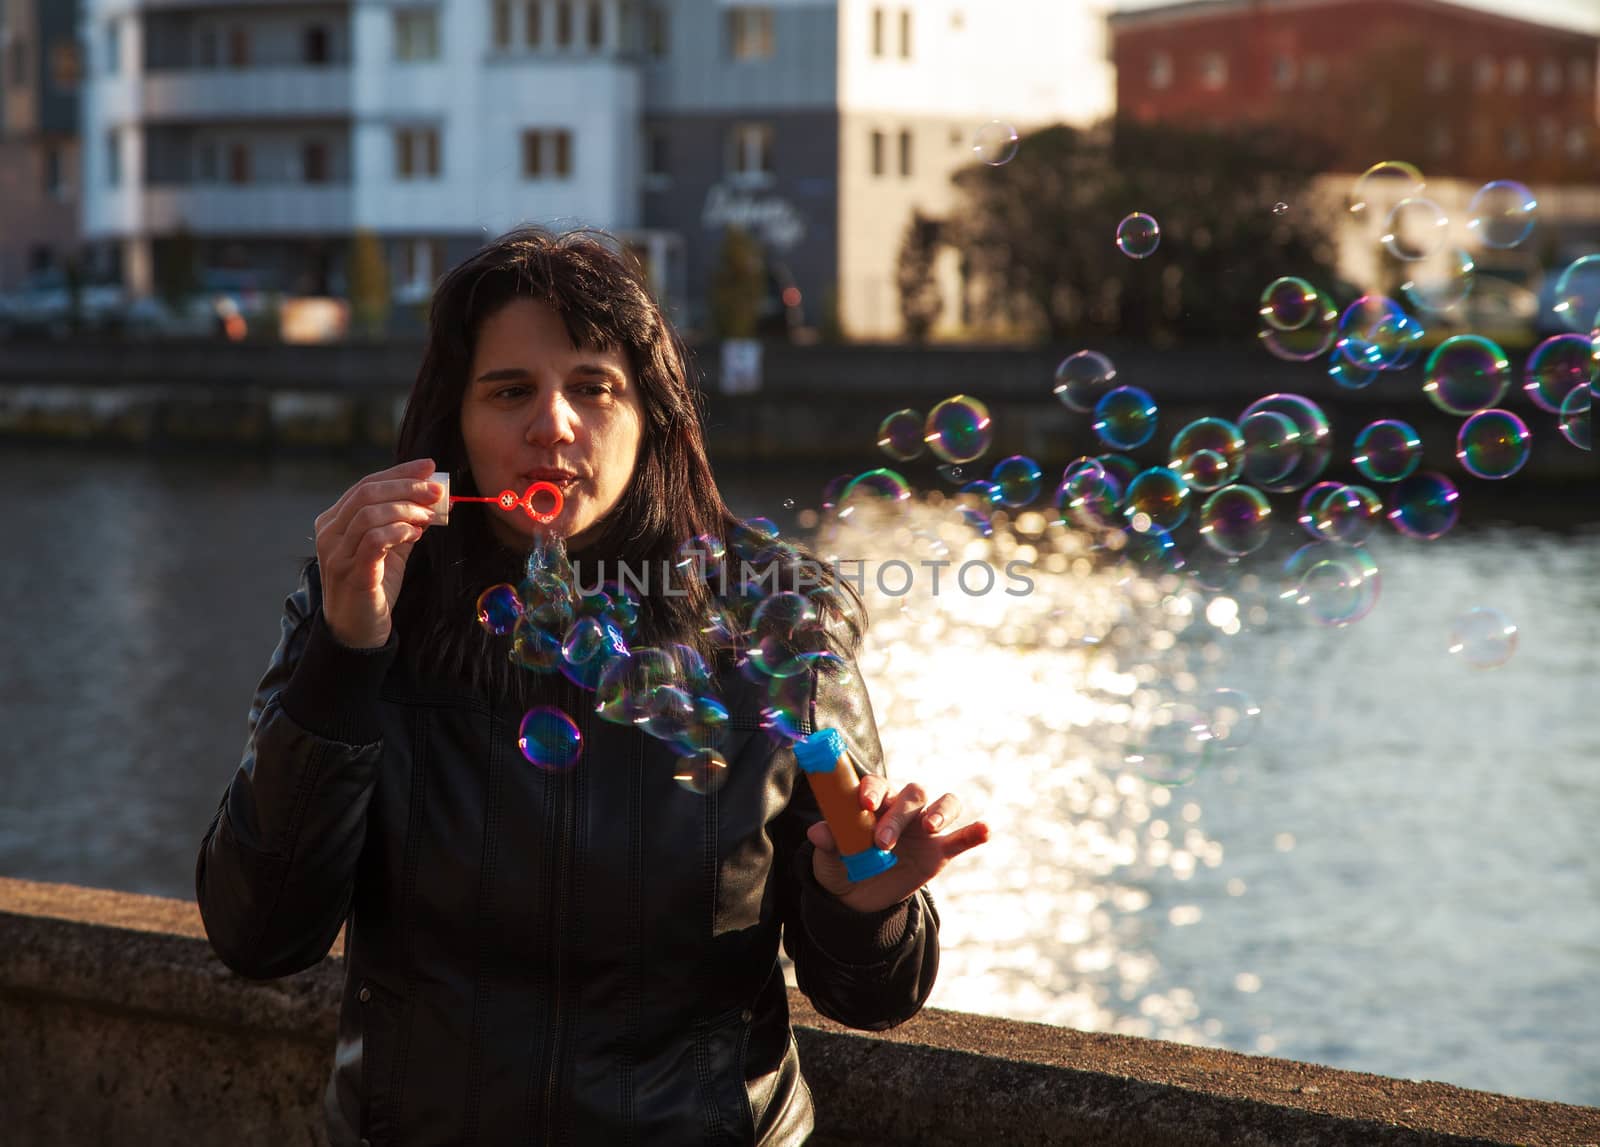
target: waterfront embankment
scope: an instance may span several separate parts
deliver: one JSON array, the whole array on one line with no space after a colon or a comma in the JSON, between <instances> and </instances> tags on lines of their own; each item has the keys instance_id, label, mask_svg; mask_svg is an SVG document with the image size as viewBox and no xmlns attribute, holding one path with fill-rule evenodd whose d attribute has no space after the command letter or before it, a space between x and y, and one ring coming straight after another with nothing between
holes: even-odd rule
<instances>
[{"instance_id":1,"label":"waterfront embankment","mask_svg":"<svg viewBox=\"0 0 1600 1147\"><path fill-rule=\"evenodd\" d=\"M815 1147L968 1145L977 1142L1132 1147L1476 1147L1517 1144L1562 1147L1600 1144L1600 1109L1520 1099L1425 1082L1409 1082L1280 1059L929 1009L894 1031L868 1036L825 1021L791 990L796 1033L819 1113ZM307 973L265 983L244 980L224 968L209 948L193 902L0 878L0 1091L6 1099L5 1141L16 1145L222 1143L243 1147L324 1142L321 1095L331 1063L338 995L344 972L341 948Z\"/></svg>"}]
</instances>

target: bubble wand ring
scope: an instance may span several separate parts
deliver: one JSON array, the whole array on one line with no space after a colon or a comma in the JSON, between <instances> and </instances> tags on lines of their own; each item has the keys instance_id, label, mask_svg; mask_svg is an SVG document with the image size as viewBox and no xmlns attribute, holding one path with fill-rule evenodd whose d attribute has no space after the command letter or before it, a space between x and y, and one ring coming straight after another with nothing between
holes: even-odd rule
<instances>
[{"instance_id":1,"label":"bubble wand ring","mask_svg":"<svg viewBox=\"0 0 1600 1147\"><path fill-rule=\"evenodd\" d=\"M533 481L521 495L510 489L501 491L499 495L486 497L453 495L449 493L449 475L441 472L433 474L430 480L440 485L444 492L433 508L436 524L448 524L450 506L457 503L483 503L497 505L506 512L521 509L533 520L542 525L549 525L559 517L564 507L564 496L558 486L548 481ZM550 509L544 510L537 508L535 499L546 494L551 501Z\"/></svg>"}]
</instances>

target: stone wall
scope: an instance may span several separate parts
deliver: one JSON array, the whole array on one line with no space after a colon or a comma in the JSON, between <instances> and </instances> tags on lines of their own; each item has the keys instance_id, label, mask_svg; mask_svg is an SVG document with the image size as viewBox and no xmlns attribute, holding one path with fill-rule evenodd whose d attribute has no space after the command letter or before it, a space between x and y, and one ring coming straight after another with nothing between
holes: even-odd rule
<instances>
[{"instance_id":1,"label":"stone wall","mask_svg":"<svg viewBox=\"0 0 1600 1147\"><path fill-rule=\"evenodd\" d=\"M11 1147L75 1144L261 1147L323 1143L320 1098L330 1066L343 961L339 950L307 973L266 984L243 980L224 968L209 949L193 902L0 878L0 1141ZM1499 1144L1600 1146L1600 1110L1512 1098L1430 1083L1409 1082L1282 1060L931 1009L891 1032L866 1037L818 1017L799 994L791 992L797 1036L818 1109L817 1147L1065 1144L1101 1147L1436 1147Z\"/></svg>"}]
</instances>

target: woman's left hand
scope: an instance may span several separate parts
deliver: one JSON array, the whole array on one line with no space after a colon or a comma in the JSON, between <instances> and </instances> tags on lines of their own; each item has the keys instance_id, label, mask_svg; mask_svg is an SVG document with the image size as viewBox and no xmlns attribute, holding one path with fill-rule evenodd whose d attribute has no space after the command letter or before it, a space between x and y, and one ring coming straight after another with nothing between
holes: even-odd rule
<instances>
[{"instance_id":1,"label":"woman's left hand","mask_svg":"<svg viewBox=\"0 0 1600 1147\"><path fill-rule=\"evenodd\" d=\"M961 801L948 793L929 804L926 791L916 783L908 784L890 799L890 782L880 775L866 774L858 787L863 808L877 815L873 844L893 852L898 862L888 870L858 883L850 882L832 832L824 820L809 827L807 837L816 846L812 869L819 884L848 906L863 913L893 907L938 875L955 857L989 840L989 825L979 820L950 832L942 831L961 815Z\"/></svg>"}]
</instances>

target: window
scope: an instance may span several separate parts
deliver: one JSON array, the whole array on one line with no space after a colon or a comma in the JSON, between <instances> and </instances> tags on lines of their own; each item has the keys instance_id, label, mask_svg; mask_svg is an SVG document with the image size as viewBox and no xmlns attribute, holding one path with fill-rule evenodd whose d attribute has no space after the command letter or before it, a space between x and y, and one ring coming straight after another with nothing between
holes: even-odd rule
<instances>
[{"instance_id":1,"label":"window","mask_svg":"<svg viewBox=\"0 0 1600 1147\"><path fill-rule=\"evenodd\" d=\"M119 187L121 183L121 152L119 130L111 129L106 132L106 182L109 187Z\"/></svg>"},{"instance_id":2,"label":"window","mask_svg":"<svg viewBox=\"0 0 1600 1147\"><path fill-rule=\"evenodd\" d=\"M910 59L912 55L912 13L910 9L903 9L900 13L900 55L902 59Z\"/></svg>"},{"instance_id":3,"label":"window","mask_svg":"<svg viewBox=\"0 0 1600 1147\"><path fill-rule=\"evenodd\" d=\"M1201 81L1203 86L1209 90L1219 90L1225 87L1228 81L1228 66L1226 57L1221 52L1208 52L1201 57Z\"/></svg>"},{"instance_id":4,"label":"window","mask_svg":"<svg viewBox=\"0 0 1600 1147\"><path fill-rule=\"evenodd\" d=\"M769 58L774 54L773 13L771 8L754 6L737 6L727 9L727 23L729 50L732 58L736 60L752 60Z\"/></svg>"},{"instance_id":5,"label":"window","mask_svg":"<svg viewBox=\"0 0 1600 1147\"><path fill-rule=\"evenodd\" d=\"M429 288L445 264L446 255L444 242L436 239L416 238L395 240L391 248L391 286L398 290L410 289L417 290Z\"/></svg>"},{"instance_id":6,"label":"window","mask_svg":"<svg viewBox=\"0 0 1600 1147\"><path fill-rule=\"evenodd\" d=\"M880 6L872 10L872 24L871 55L876 58L882 58L885 53L885 12Z\"/></svg>"},{"instance_id":7,"label":"window","mask_svg":"<svg viewBox=\"0 0 1600 1147\"><path fill-rule=\"evenodd\" d=\"M1274 85L1278 90L1285 91L1293 87L1297 72L1296 62L1291 56L1279 55L1274 58L1273 67L1273 79Z\"/></svg>"},{"instance_id":8,"label":"window","mask_svg":"<svg viewBox=\"0 0 1600 1147\"><path fill-rule=\"evenodd\" d=\"M1451 62L1449 57L1444 55L1435 55L1430 59L1426 74L1426 87L1432 91L1445 91L1450 87L1451 75Z\"/></svg>"},{"instance_id":9,"label":"window","mask_svg":"<svg viewBox=\"0 0 1600 1147\"><path fill-rule=\"evenodd\" d=\"M1148 74L1148 82L1151 88L1160 90L1170 86L1173 76L1173 64L1171 56L1164 52L1157 52L1150 59Z\"/></svg>"},{"instance_id":10,"label":"window","mask_svg":"<svg viewBox=\"0 0 1600 1147\"><path fill-rule=\"evenodd\" d=\"M1553 59L1546 59L1542 64L1540 70L1540 86L1542 91L1547 94L1553 94L1560 91L1562 84L1562 70L1559 62Z\"/></svg>"},{"instance_id":11,"label":"window","mask_svg":"<svg viewBox=\"0 0 1600 1147\"><path fill-rule=\"evenodd\" d=\"M883 132L874 130L871 134L871 174L875 176L882 176L885 172L885 165L886 139Z\"/></svg>"},{"instance_id":12,"label":"window","mask_svg":"<svg viewBox=\"0 0 1600 1147\"><path fill-rule=\"evenodd\" d=\"M571 174L572 164L572 139L570 131L558 130L553 134L555 160L553 165L555 176L564 178Z\"/></svg>"},{"instance_id":13,"label":"window","mask_svg":"<svg viewBox=\"0 0 1600 1147\"><path fill-rule=\"evenodd\" d=\"M58 91L69 92L78 88L82 78L82 60L79 46L75 40L58 40L51 46L51 83Z\"/></svg>"},{"instance_id":14,"label":"window","mask_svg":"<svg viewBox=\"0 0 1600 1147\"><path fill-rule=\"evenodd\" d=\"M228 146L227 180L231 184L248 184L251 180L251 153L249 147L242 143L234 143Z\"/></svg>"},{"instance_id":15,"label":"window","mask_svg":"<svg viewBox=\"0 0 1600 1147\"><path fill-rule=\"evenodd\" d=\"M440 173L440 142L438 129L433 127L410 127L397 129L394 136L395 142L396 177L400 180L409 180L437 177Z\"/></svg>"},{"instance_id":16,"label":"window","mask_svg":"<svg viewBox=\"0 0 1600 1147\"><path fill-rule=\"evenodd\" d=\"M528 0L524 5L524 45L530 49L537 49L541 46L543 38L542 18L543 12L543 0Z\"/></svg>"},{"instance_id":17,"label":"window","mask_svg":"<svg viewBox=\"0 0 1600 1147\"><path fill-rule=\"evenodd\" d=\"M645 167L647 176L656 179L664 178L670 176L670 146L668 133L663 129L648 129L645 139Z\"/></svg>"},{"instance_id":18,"label":"window","mask_svg":"<svg viewBox=\"0 0 1600 1147\"><path fill-rule=\"evenodd\" d=\"M604 8L597 0L589 0L586 12L586 23L587 45L590 49L598 50L604 45Z\"/></svg>"},{"instance_id":19,"label":"window","mask_svg":"<svg viewBox=\"0 0 1600 1147\"><path fill-rule=\"evenodd\" d=\"M250 41L248 29L242 26L235 26L229 29L228 41L229 47L228 58L229 66L235 68L246 68L250 66Z\"/></svg>"},{"instance_id":20,"label":"window","mask_svg":"<svg viewBox=\"0 0 1600 1147\"><path fill-rule=\"evenodd\" d=\"M563 129L525 129L522 134L523 177L527 179L566 178L572 174L572 136L570 131Z\"/></svg>"},{"instance_id":21,"label":"window","mask_svg":"<svg viewBox=\"0 0 1600 1147\"><path fill-rule=\"evenodd\" d=\"M44 156L42 191L47 196L59 198L63 197L64 187L62 150L57 144L45 147Z\"/></svg>"},{"instance_id":22,"label":"window","mask_svg":"<svg viewBox=\"0 0 1600 1147\"><path fill-rule=\"evenodd\" d=\"M399 9L394 12L394 58L399 61L424 61L437 59L439 55L437 10L433 8Z\"/></svg>"},{"instance_id":23,"label":"window","mask_svg":"<svg viewBox=\"0 0 1600 1147\"><path fill-rule=\"evenodd\" d=\"M121 24L119 18L109 18L106 23L104 44L105 52L105 70L108 75L115 75L120 71L121 53Z\"/></svg>"},{"instance_id":24,"label":"window","mask_svg":"<svg viewBox=\"0 0 1600 1147\"><path fill-rule=\"evenodd\" d=\"M326 143L320 140L305 141L302 147L302 178L306 184L321 184L329 181L328 164L328 151Z\"/></svg>"},{"instance_id":25,"label":"window","mask_svg":"<svg viewBox=\"0 0 1600 1147\"><path fill-rule=\"evenodd\" d=\"M321 66L330 63L330 40L328 27L321 25L310 25L304 30L303 61L310 66Z\"/></svg>"},{"instance_id":26,"label":"window","mask_svg":"<svg viewBox=\"0 0 1600 1147\"><path fill-rule=\"evenodd\" d=\"M908 130L902 130L899 134L899 163L901 176L906 177L912 175L912 150L913 146L912 133Z\"/></svg>"},{"instance_id":27,"label":"window","mask_svg":"<svg viewBox=\"0 0 1600 1147\"><path fill-rule=\"evenodd\" d=\"M218 156L217 145L211 141L205 141L198 145L196 157L196 181L203 183L216 183L218 176Z\"/></svg>"},{"instance_id":28,"label":"window","mask_svg":"<svg viewBox=\"0 0 1600 1147\"><path fill-rule=\"evenodd\" d=\"M649 55L654 58L664 58L668 55L669 45L669 34L668 11L664 4L654 4L647 10L647 30Z\"/></svg>"},{"instance_id":29,"label":"window","mask_svg":"<svg viewBox=\"0 0 1600 1147\"><path fill-rule=\"evenodd\" d=\"M18 88L28 86L28 43L20 37L12 38L10 46L9 75L10 86Z\"/></svg>"},{"instance_id":30,"label":"window","mask_svg":"<svg viewBox=\"0 0 1600 1147\"><path fill-rule=\"evenodd\" d=\"M571 46L573 34L573 14L571 0L557 0L555 12L556 16L555 41L557 46L561 48L567 48Z\"/></svg>"},{"instance_id":31,"label":"window","mask_svg":"<svg viewBox=\"0 0 1600 1147\"><path fill-rule=\"evenodd\" d=\"M1504 71L1505 87L1508 93L1521 93L1527 85L1528 77L1528 66L1526 61L1518 56L1507 61Z\"/></svg>"},{"instance_id":32,"label":"window","mask_svg":"<svg viewBox=\"0 0 1600 1147\"><path fill-rule=\"evenodd\" d=\"M510 49L512 37L512 19L511 0L493 0L491 15L493 48L498 51L504 51Z\"/></svg>"},{"instance_id":33,"label":"window","mask_svg":"<svg viewBox=\"0 0 1600 1147\"><path fill-rule=\"evenodd\" d=\"M766 123L745 123L735 125L730 136L730 151L728 169L731 174L748 178L767 176L773 172L773 126Z\"/></svg>"},{"instance_id":34,"label":"window","mask_svg":"<svg viewBox=\"0 0 1600 1147\"><path fill-rule=\"evenodd\" d=\"M217 29L210 27L202 29L198 34L196 45L196 66L205 69L213 69L217 67L219 62L219 45Z\"/></svg>"},{"instance_id":35,"label":"window","mask_svg":"<svg viewBox=\"0 0 1600 1147\"><path fill-rule=\"evenodd\" d=\"M1496 67L1494 61L1486 56L1478 59L1475 64L1474 71L1474 86L1479 92L1491 90L1494 86L1496 78Z\"/></svg>"}]
</instances>

